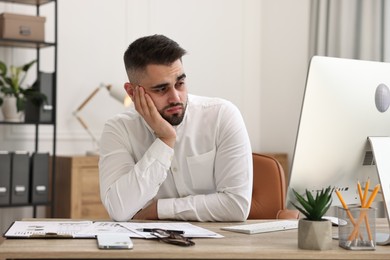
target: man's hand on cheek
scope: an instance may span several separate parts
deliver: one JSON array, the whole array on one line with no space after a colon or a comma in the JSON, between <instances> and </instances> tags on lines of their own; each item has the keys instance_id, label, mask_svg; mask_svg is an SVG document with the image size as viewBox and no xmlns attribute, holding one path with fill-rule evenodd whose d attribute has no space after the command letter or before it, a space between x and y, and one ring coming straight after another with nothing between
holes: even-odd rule
<instances>
[{"instance_id":1,"label":"man's hand on cheek","mask_svg":"<svg viewBox=\"0 0 390 260\"><path fill-rule=\"evenodd\" d=\"M173 148L176 138L176 134L175 130L169 122L168 122L161 116L149 94L145 92L144 88L136 85L133 98L136 110L145 120L148 124L154 131L157 137L159 137L162 141L168 145Z\"/></svg>"}]
</instances>

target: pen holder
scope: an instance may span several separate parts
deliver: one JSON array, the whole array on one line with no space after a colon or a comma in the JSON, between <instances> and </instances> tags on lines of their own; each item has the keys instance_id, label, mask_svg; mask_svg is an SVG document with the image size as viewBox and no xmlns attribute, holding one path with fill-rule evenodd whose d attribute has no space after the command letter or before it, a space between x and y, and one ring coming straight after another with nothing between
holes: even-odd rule
<instances>
[{"instance_id":1,"label":"pen holder","mask_svg":"<svg viewBox=\"0 0 390 260\"><path fill-rule=\"evenodd\" d=\"M338 229L339 237L339 246L346 249L351 250L375 250L375 240L376 234L375 225L376 213L375 208L349 207L349 209L345 209L339 206L338 211L339 225Z\"/></svg>"}]
</instances>

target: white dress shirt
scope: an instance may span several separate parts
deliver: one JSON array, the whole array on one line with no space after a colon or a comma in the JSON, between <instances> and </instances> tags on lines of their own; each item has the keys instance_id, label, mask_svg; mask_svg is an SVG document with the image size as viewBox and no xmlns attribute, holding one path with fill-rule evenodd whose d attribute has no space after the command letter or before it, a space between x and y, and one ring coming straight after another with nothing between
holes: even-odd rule
<instances>
[{"instance_id":1,"label":"white dress shirt","mask_svg":"<svg viewBox=\"0 0 390 260\"><path fill-rule=\"evenodd\" d=\"M253 172L251 146L244 122L238 109L231 103L222 99L201 97L188 94L188 103L183 122L175 127L177 135L174 150L154 135L152 130L133 107L129 110L114 117L106 123L101 137L99 166L100 174L100 191L102 201L112 219L119 221L126 221L130 219L140 210L150 204L153 200L157 200L158 219L170 219L194 221L243 221L248 217L251 201Z\"/></svg>"}]
</instances>

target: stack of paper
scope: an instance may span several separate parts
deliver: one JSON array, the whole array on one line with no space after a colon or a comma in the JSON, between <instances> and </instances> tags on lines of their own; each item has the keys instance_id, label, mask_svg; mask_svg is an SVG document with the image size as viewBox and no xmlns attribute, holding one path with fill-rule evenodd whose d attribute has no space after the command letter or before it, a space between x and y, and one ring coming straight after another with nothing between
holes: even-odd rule
<instances>
[{"instance_id":1,"label":"stack of paper","mask_svg":"<svg viewBox=\"0 0 390 260\"><path fill-rule=\"evenodd\" d=\"M113 222L109 221L105 222L81 221L15 221L7 231L4 236L8 238L16 238L55 237L94 238L99 234L112 233L122 233L134 238L155 238L149 230L158 228L159 229L180 231L185 237L221 238L223 236L219 234L187 222Z\"/></svg>"}]
</instances>

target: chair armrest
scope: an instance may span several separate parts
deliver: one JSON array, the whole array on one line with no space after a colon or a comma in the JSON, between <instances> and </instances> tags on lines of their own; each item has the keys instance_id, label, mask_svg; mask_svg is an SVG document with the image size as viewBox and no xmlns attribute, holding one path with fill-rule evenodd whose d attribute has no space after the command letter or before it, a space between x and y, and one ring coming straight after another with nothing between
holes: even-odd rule
<instances>
[{"instance_id":1,"label":"chair armrest","mask_svg":"<svg viewBox=\"0 0 390 260\"><path fill-rule=\"evenodd\" d=\"M279 210L276 216L277 219L299 219L299 212L298 210L282 209L284 210Z\"/></svg>"}]
</instances>

